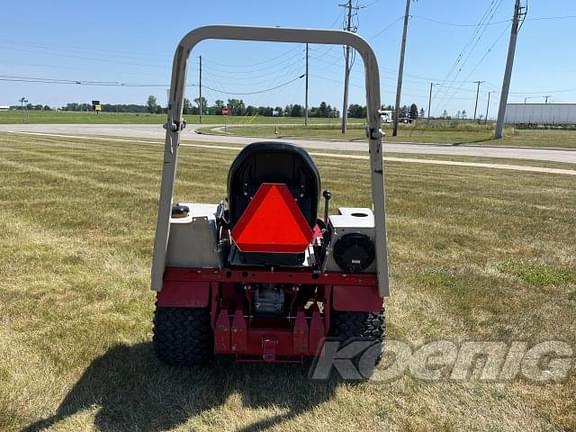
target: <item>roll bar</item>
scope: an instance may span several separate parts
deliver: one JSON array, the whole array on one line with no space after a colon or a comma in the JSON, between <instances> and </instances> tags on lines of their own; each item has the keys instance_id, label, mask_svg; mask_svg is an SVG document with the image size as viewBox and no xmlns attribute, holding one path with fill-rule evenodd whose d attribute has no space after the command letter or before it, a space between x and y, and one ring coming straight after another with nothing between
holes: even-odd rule
<instances>
[{"instance_id":1,"label":"roll bar","mask_svg":"<svg viewBox=\"0 0 576 432\"><path fill-rule=\"evenodd\" d=\"M363 38L351 32L335 30L217 25L198 27L185 35L176 48L173 63L171 85L169 95L165 145L157 225L155 239L151 278L151 288L159 292L162 288L170 226L170 219L173 193L177 167L177 154L180 141L180 136L185 124L182 119L184 94L189 53L200 42L207 39L253 41L347 45L355 49L362 57L365 68L365 79L367 106L367 116L371 175L372 197L374 208L376 239L376 254L379 292L383 296L389 296L388 260L383 174L382 138L380 112L380 85L378 64L373 50Z\"/></svg>"}]
</instances>

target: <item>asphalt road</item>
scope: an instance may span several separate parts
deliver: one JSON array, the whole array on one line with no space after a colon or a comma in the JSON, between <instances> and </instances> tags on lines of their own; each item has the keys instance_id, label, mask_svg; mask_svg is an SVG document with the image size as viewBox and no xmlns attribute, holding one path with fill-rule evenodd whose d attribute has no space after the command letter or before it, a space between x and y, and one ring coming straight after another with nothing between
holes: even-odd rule
<instances>
[{"instance_id":1,"label":"asphalt road","mask_svg":"<svg viewBox=\"0 0 576 432\"><path fill-rule=\"evenodd\" d=\"M392 142L384 139L384 152L411 154L421 154L451 156L463 156L497 158L533 160L557 162L576 163L576 150L572 150L478 146L460 146L404 143ZM0 132L33 132L59 134L159 139L164 137L165 132L160 125L110 124L2 124L0 128ZM367 151L367 142L331 141L289 139L292 143L307 148L329 150ZM248 144L262 139L252 138L198 134L193 130L201 125L188 125L183 134L183 140L189 142L210 142L222 144Z\"/></svg>"}]
</instances>

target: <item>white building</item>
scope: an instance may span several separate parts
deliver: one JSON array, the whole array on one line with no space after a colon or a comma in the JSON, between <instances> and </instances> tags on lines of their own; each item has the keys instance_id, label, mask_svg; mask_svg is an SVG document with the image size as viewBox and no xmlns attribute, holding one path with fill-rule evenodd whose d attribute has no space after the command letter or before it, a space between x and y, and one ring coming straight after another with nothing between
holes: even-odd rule
<instances>
[{"instance_id":1,"label":"white building","mask_svg":"<svg viewBox=\"0 0 576 432\"><path fill-rule=\"evenodd\" d=\"M512 124L556 125L576 124L576 103L530 103L526 104L516 103L506 105L505 123Z\"/></svg>"}]
</instances>

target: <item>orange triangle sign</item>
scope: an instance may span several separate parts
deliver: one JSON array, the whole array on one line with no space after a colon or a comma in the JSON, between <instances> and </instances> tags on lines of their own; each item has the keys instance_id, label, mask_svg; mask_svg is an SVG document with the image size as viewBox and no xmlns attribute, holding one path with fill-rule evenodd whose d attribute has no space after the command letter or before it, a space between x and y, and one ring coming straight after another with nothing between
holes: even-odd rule
<instances>
[{"instance_id":1,"label":"orange triangle sign","mask_svg":"<svg viewBox=\"0 0 576 432\"><path fill-rule=\"evenodd\" d=\"M313 232L289 190L285 184L271 183L263 183L260 187L232 230L231 235L238 248L243 252L284 253L303 253L311 242Z\"/></svg>"}]
</instances>

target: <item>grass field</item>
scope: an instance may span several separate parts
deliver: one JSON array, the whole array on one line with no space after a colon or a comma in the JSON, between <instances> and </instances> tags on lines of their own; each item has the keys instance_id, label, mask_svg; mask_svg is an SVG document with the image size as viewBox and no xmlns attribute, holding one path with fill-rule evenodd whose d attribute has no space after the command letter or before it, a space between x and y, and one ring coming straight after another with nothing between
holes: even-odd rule
<instances>
[{"instance_id":1,"label":"grass field","mask_svg":"<svg viewBox=\"0 0 576 432\"><path fill-rule=\"evenodd\" d=\"M382 124L389 140L422 143L431 143L461 145L465 144L540 147L576 148L576 130L545 130L505 128L505 139L493 141L493 125L480 125L469 123L454 123L437 121L430 124L420 123L413 125L400 125L398 138L392 138L391 124ZM303 127L303 117L244 117L230 116L226 119L222 116L203 116L203 124L214 125L201 128L205 133L270 138L305 138L351 140L365 140L364 119L351 118L347 135L341 135L339 119L309 118L311 126ZM166 114L110 113L104 112L97 115L91 112L21 111L0 112L0 124L19 124L24 123L39 124L163 124L166 120ZM187 122L191 124L199 124L199 116L185 115ZM222 126L225 121L230 125L225 133Z\"/></svg>"},{"instance_id":2,"label":"grass field","mask_svg":"<svg viewBox=\"0 0 576 432\"><path fill-rule=\"evenodd\" d=\"M506 128L504 138L500 140L492 139L494 132L492 126L488 127L473 125L468 125L461 127L446 128L405 125L400 126L398 137L393 137L390 125L383 125L387 140L421 143L431 143L461 145L466 144L502 146L576 148L576 130L547 130ZM332 125L316 125L307 127L288 125L272 125L230 126L226 132L230 135L271 138L305 138L351 140L361 140L366 139L365 131L362 124L352 124L344 136L341 132L340 126L336 122ZM206 127L202 130L209 133L224 134L223 128Z\"/></svg>"},{"instance_id":3,"label":"grass field","mask_svg":"<svg viewBox=\"0 0 576 432\"><path fill-rule=\"evenodd\" d=\"M212 367L183 370L165 368L155 359L150 345L153 296L149 289L149 271L162 157L160 145L0 135L0 278L0 430L110 431L213 430L256 430L323 431L330 430L561 431L576 430L576 376L573 371L564 384L537 385L520 380L512 383L450 382L425 383L407 375L394 382L383 384L308 381L303 366L234 364L221 359ZM554 338L576 344L576 249L574 238L576 199L574 177L392 162L385 163L393 294L387 304L388 338L408 341L416 346L432 339L522 341L533 343ZM236 152L182 147L177 198L212 203L225 195L227 169ZM369 175L366 161L316 156L325 187L333 191L334 205L368 206Z\"/></svg>"},{"instance_id":4,"label":"grass field","mask_svg":"<svg viewBox=\"0 0 576 432\"><path fill-rule=\"evenodd\" d=\"M93 112L26 111L9 111L0 113L0 124L30 123L41 124L67 124L71 123L92 124L162 124L166 122L166 114L130 113L114 113L102 112L98 115ZM260 116L230 116L226 119L222 116L204 115L202 122L208 124L224 124L225 120L229 124L243 124L247 125L255 123L262 124L304 124L304 117L281 117L277 118ZM192 124L199 124L199 115L184 115L185 119ZM310 123L325 123L327 119L311 118ZM352 123L364 121L361 119L351 119Z\"/></svg>"}]
</instances>

